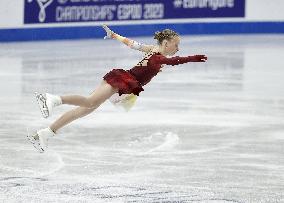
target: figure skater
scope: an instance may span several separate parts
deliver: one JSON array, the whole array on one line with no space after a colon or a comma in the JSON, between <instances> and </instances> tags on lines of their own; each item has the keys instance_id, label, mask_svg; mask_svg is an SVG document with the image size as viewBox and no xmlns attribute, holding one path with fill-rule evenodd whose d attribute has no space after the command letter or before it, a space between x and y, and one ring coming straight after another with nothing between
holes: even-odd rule
<instances>
[{"instance_id":1,"label":"figure skater","mask_svg":"<svg viewBox=\"0 0 284 203\"><path fill-rule=\"evenodd\" d=\"M155 33L154 37L157 41L157 45L149 45L143 44L119 35L111 30L106 25L102 25L106 33L105 39L115 39L127 45L128 47L145 53L144 58L136 65L129 70L119 69L113 69L104 76L102 81L94 91L88 97L77 95L69 95L61 96L49 94L35 94L44 119L50 116L55 107L64 104L73 105L78 107L65 113L48 127L37 131L36 133L27 136L29 140L39 152L43 152L46 150L48 143L48 139L56 135L57 131L69 123L77 119L85 116L89 114L99 107L103 103L112 96L117 93L122 98L117 100L113 101L115 103L132 101L132 103L139 94L144 91L143 86L150 82L151 79L159 73L164 65L172 65L172 66L189 62L205 62L208 58L204 55L198 55L182 57L177 56L173 57L166 57L168 56L172 56L179 50L180 36L175 31L168 29Z\"/></svg>"}]
</instances>

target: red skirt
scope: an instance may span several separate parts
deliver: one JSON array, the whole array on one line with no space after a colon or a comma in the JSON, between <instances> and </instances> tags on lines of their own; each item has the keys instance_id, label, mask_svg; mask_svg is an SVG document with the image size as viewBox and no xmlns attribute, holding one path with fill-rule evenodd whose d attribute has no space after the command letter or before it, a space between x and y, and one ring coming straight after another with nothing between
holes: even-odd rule
<instances>
[{"instance_id":1,"label":"red skirt","mask_svg":"<svg viewBox=\"0 0 284 203\"><path fill-rule=\"evenodd\" d=\"M118 88L118 91L119 95L126 94L130 94L132 93L138 96L141 91L145 91L144 90L141 85L132 74L131 75L128 71L121 69L113 69L103 77L104 80L113 87L116 88Z\"/></svg>"}]
</instances>

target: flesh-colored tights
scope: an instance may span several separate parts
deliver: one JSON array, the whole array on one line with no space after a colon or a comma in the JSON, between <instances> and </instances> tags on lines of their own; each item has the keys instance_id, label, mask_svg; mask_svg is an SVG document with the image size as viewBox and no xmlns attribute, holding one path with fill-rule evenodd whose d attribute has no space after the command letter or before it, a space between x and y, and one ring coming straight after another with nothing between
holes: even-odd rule
<instances>
[{"instance_id":1,"label":"flesh-colored tights","mask_svg":"<svg viewBox=\"0 0 284 203\"><path fill-rule=\"evenodd\" d=\"M89 114L99 107L100 105L115 93L118 91L116 88L114 88L103 80L102 82L95 90L90 96L86 97L78 95L73 95L61 96L62 102L62 104L66 104L79 106L65 113L54 122L50 125L50 129L54 132L56 133L59 129L63 127L69 123L77 119L85 116Z\"/></svg>"}]
</instances>

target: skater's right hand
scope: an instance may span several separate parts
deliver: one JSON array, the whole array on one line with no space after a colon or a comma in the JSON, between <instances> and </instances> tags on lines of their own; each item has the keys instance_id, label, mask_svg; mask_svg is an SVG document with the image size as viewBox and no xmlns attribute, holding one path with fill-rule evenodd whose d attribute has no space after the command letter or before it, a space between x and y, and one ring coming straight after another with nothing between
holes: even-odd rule
<instances>
[{"instance_id":1,"label":"skater's right hand","mask_svg":"<svg viewBox=\"0 0 284 203\"><path fill-rule=\"evenodd\" d=\"M102 25L103 28L106 32L106 37L105 35L104 39L112 39L113 37L114 32L108 28L109 27L105 24Z\"/></svg>"}]
</instances>

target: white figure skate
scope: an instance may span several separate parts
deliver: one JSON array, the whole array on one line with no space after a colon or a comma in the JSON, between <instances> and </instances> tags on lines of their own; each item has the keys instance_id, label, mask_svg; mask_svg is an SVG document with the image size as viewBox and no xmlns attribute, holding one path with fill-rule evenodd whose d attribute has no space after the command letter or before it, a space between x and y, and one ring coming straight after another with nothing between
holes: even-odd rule
<instances>
[{"instance_id":1,"label":"white figure skate","mask_svg":"<svg viewBox=\"0 0 284 203\"><path fill-rule=\"evenodd\" d=\"M54 108L55 107L63 103L60 97L59 96L46 93L45 95L35 92L36 99L41 112L43 117L46 118L48 118L51 114L51 113Z\"/></svg>"},{"instance_id":2,"label":"white figure skate","mask_svg":"<svg viewBox=\"0 0 284 203\"><path fill-rule=\"evenodd\" d=\"M27 128L27 137L28 139L39 152L42 153L47 150L48 144L48 139L56 134L48 127L48 128L43 129L38 131L32 135L29 132Z\"/></svg>"}]
</instances>

